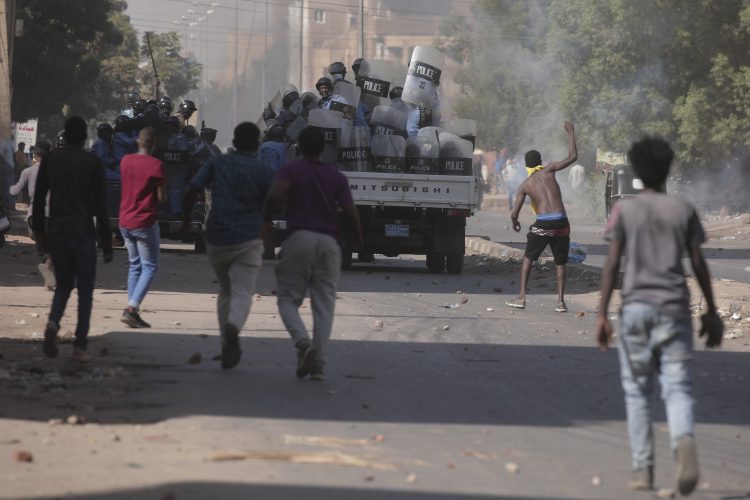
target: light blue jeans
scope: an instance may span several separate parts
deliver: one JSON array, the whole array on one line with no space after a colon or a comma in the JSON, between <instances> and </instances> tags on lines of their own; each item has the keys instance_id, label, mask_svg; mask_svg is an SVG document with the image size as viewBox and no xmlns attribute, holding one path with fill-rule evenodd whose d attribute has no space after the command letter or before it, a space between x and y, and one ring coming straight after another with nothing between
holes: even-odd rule
<instances>
[{"instance_id":1,"label":"light blue jeans","mask_svg":"<svg viewBox=\"0 0 750 500\"><path fill-rule=\"evenodd\" d=\"M133 230L129 230L123 227L120 228L128 253L129 261L128 286L128 306L138 309L143 301L155 276L159 263L160 231L158 222L149 227Z\"/></svg>"},{"instance_id":2,"label":"light blue jeans","mask_svg":"<svg viewBox=\"0 0 750 500\"><path fill-rule=\"evenodd\" d=\"M654 465L654 443L652 425L652 409L655 381L658 376L661 389L661 396L665 404L673 450L681 437L693 434L693 410L692 385L689 372L689 365L692 358L693 344L692 324L689 316L681 320L665 315L652 305L643 303L631 303L623 306L620 315L619 342L619 355L621 370L621 379L625 397L629 438L634 471Z\"/></svg>"}]
</instances>

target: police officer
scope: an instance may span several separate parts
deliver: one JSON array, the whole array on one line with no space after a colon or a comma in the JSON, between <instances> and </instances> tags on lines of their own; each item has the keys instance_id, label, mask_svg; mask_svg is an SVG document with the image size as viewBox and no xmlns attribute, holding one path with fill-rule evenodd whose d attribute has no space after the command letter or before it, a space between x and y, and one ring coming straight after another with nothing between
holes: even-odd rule
<instances>
[{"instance_id":1,"label":"police officer","mask_svg":"<svg viewBox=\"0 0 750 500\"><path fill-rule=\"evenodd\" d=\"M135 108L137 102L140 98L140 93L136 90L132 90L126 93L126 104L125 108L129 115L131 113L131 118L136 115Z\"/></svg>"},{"instance_id":2,"label":"police officer","mask_svg":"<svg viewBox=\"0 0 750 500\"><path fill-rule=\"evenodd\" d=\"M190 100L186 99L179 105L179 115L184 119L184 123L187 124L190 118L197 109L194 102Z\"/></svg>"},{"instance_id":3,"label":"police officer","mask_svg":"<svg viewBox=\"0 0 750 500\"><path fill-rule=\"evenodd\" d=\"M121 159L126 155L138 152L137 137L137 132L134 128L135 122L125 115L120 115L115 119L114 136L112 145L113 157L118 172Z\"/></svg>"},{"instance_id":4,"label":"police officer","mask_svg":"<svg viewBox=\"0 0 750 500\"><path fill-rule=\"evenodd\" d=\"M409 105L402 100L401 98L403 91L403 87L397 86L391 89L389 93L389 97L391 101L390 106L391 106L407 115L410 110Z\"/></svg>"},{"instance_id":5,"label":"police officer","mask_svg":"<svg viewBox=\"0 0 750 500\"><path fill-rule=\"evenodd\" d=\"M341 81L351 85L353 84L345 78L347 72L345 65L341 62L335 62L329 65L328 71L334 83ZM353 122L354 126L368 127L366 116L368 111L361 100L358 103Z\"/></svg>"},{"instance_id":6,"label":"police officer","mask_svg":"<svg viewBox=\"0 0 750 500\"><path fill-rule=\"evenodd\" d=\"M316 83L316 88L319 93L321 97L317 104L319 109L329 109L332 100L333 94L333 83L331 79L327 77L321 77Z\"/></svg>"},{"instance_id":7,"label":"police officer","mask_svg":"<svg viewBox=\"0 0 750 500\"><path fill-rule=\"evenodd\" d=\"M174 107L173 101L167 96L163 96L159 98L157 103L162 119L166 119L168 117L173 115Z\"/></svg>"},{"instance_id":8,"label":"police officer","mask_svg":"<svg viewBox=\"0 0 750 500\"><path fill-rule=\"evenodd\" d=\"M100 159L105 168L105 172L106 180L111 181L120 181L120 176L117 170L117 163L114 158L113 147L114 131L110 124L106 123L100 123L97 127L97 140L92 147L91 152Z\"/></svg>"},{"instance_id":9,"label":"police officer","mask_svg":"<svg viewBox=\"0 0 750 500\"><path fill-rule=\"evenodd\" d=\"M180 133L180 122L178 116L167 116L164 120L164 131L159 136L157 143L157 157L162 160L166 179L168 197L167 202L167 208L170 218L177 220L181 220L183 196L192 173L192 166L190 160L190 154L192 146L186 136Z\"/></svg>"},{"instance_id":10,"label":"police officer","mask_svg":"<svg viewBox=\"0 0 750 500\"><path fill-rule=\"evenodd\" d=\"M418 130L422 128L434 125L439 124L441 119L439 98L436 90L432 99L432 107L429 109L421 105L411 105L407 117L406 129L408 137L413 137L418 135Z\"/></svg>"},{"instance_id":11,"label":"police officer","mask_svg":"<svg viewBox=\"0 0 750 500\"><path fill-rule=\"evenodd\" d=\"M217 130L212 128L203 127L200 132L200 136L201 140L205 143L214 155L222 155L221 150L214 144L217 134Z\"/></svg>"}]
</instances>

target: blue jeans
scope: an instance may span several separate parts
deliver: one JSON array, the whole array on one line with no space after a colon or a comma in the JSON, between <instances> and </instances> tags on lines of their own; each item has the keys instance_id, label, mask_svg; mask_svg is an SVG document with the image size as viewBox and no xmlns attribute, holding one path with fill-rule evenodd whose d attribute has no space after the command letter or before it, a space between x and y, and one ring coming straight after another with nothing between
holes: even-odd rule
<instances>
[{"instance_id":1,"label":"blue jeans","mask_svg":"<svg viewBox=\"0 0 750 500\"><path fill-rule=\"evenodd\" d=\"M132 230L120 227L128 254L129 262L128 285L128 306L138 309L143 301L158 269L159 259L160 232L158 222L149 227Z\"/></svg>"},{"instance_id":2,"label":"blue jeans","mask_svg":"<svg viewBox=\"0 0 750 500\"><path fill-rule=\"evenodd\" d=\"M90 326L90 318L93 305L93 293L95 280L96 260L96 240L93 234L80 235L74 234L54 233L49 235L50 254L54 264L54 269L57 285L54 293L49 320L59 325L65 311L68 300L73 289L76 288L78 293L78 315L75 335L74 346L85 351L87 347L87 338Z\"/></svg>"},{"instance_id":3,"label":"blue jeans","mask_svg":"<svg viewBox=\"0 0 750 500\"><path fill-rule=\"evenodd\" d=\"M689 316L681 320L665 315L652 305L643 303L631 303L623 306L620 315L619 342L619 355L621 370L621 379L625 397L629 438L634 471L654 465L654 445L652 425L652 404L655 382L657 376L661 387L661 396L665 403L670 433L672 450L682 436L693 435L693 410L692 385L689 372L689 363L692 358L693 344L692 324Z\"/></svg>"}]
</instances>

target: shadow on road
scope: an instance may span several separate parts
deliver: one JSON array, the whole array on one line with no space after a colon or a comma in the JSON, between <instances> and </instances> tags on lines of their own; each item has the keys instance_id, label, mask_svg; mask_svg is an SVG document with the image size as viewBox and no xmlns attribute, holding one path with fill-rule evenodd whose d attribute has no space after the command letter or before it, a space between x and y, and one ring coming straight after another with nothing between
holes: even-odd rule
<instances>
[{"instance_id":1,"label":"shadow on road","mask_svg":"<svg viewBox=\"0 0 750 500\"><path fill-rule=\"evenodd\" d=\"M86 494L65 495L65 500L129 500L133 499L146 500L162 500L166 498L182 498L216 500L241 499L246 500L377 500L494 500L532 498L520 496L475 495L455 493L424 492L373 488L344 488L313 486L288 486L284 485L192 482L188 483L167 484L160 486ZM40 500L44 498L60 498L56 497L33 497Z\"/></svg>"},{"instance_id":2,"label":"shadow on road","mask_svg":"<svg viewBox=\"0 0 750 500\"><path fill-rule=\"evenodd\" d=\"M0 417L44 421L78 412L91 421L112 424L159 421L188 415L203 415L287 419L487 425L569 426L581 421L625 420L615 351L604 354L589 347L353 341L332 341L327 383L318 383L294 378L295 354L287 338L243 337L244 362L233 371L222 371L212 358L220 351L217 336L130 332L113 332L92 339L91 351L95 353L106 347L109 356L99 357L87 370L68 377L56 375L66 361L42 359L38 345L0 338L0 371L13 375L0 378ZM693 375L699 423L750 425L750 395L740 389L750 376L748 353L697 351ZM195 353L201 353L202 361L196 365L186 362ZM660 402L656 418L665 420ZM61 357L67 355L69 346L62 346Z\"/></svg>"}]
</instances>

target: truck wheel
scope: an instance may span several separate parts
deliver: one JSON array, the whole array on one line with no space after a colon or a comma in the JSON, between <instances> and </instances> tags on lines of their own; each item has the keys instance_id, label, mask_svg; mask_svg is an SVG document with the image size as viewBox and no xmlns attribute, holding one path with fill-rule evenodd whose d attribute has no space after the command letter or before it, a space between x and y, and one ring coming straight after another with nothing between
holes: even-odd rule
<instances>
[{"instance_id":1,"label":"truck wheel","mask_svg":"<svg viewBox=\"0 0 750 500\"><path fill-rule=\"evenodd\" d=\"M352 251L345 248L342 248L341 259L341 270L350 270L352 267Z\"/></svg>"},{"instance_id":2,"label":"truck wheel","mask_svg":"<svg viewBox=\"0 0 750 500\"><path fill-rule=\"evenodd\" d=\"M445 254L439 253L428 253L426 256L426 264L430 272L438 274L443 272L445 268L446 261Z\"/></svg>"},{"instance_id":3,"label":"truck wheel","mask_svg":"<svg viewBox=\"0 0 750 500\"><path fill-rule=\"evenodd\" d=\"M202 235L196 235L194 241L194 252L200 254L205 254L206 252L206 244L204 235L200 234Z\"/></svg>"},{"instance_id":4,"label":"truck wheel","mask_svg":"<svg viewBox=\"0 0 750 500\"><path fill-rule=\"evenodd\" d=\"M358 255L358 261L361 263L373 263L375 259L373 253L371 252L359 252Z\"/></svg>"},{"instance_id":5,"label":"truck wheel","mask_svg":"<svg viewBox=\"0 0 750 500\"><path fill-rule=\"evenodd\" d=\"M447 269L448 273L453 274L461 274L463 267L463 263L464 255L458 255L454 254L452 255L448 255L446 259Z\"/></svg>"}]
</instances>

